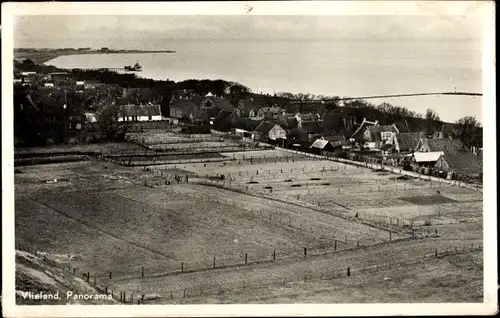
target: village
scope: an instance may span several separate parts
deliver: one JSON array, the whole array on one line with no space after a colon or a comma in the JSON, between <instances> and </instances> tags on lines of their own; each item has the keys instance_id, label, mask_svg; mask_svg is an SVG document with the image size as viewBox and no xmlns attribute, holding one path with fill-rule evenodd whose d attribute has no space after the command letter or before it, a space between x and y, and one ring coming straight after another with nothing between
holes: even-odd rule
<instances>
[{"instance_id":1,"label":"village","mask_svg":"<svg viewBox=\"0 0 500 318\"><path fill-rule=\"evenodd\" d=\"M478 267L482 264L482 149L480 136L472 140L464 138L464 129L481 129L468 119L446 124L431 110L425 117L390 105L374 106L354 98L253 93L240 84L226 81L156 82L134 79L135 84L123 85L131 78L104 71L61 70L19 63L15 78L15 128L16 240L17 257L24 269L18 277L18 290L37 280L26 267L46 270L69 279L82 279L86 287L111 296L113 303L134 304L273 302L274 298L311 300L319 296L331 302L362 301L364 296L345 296L339 286L355 291L367 280L392 293L372 295L371 301L412 300L413 291L433 281L442 281L442 287L429 291L427 297L442 300L482 298ZM466 294L449 272L472 288ZM406 287L409 277L417 277L412 288ZM50 224L45 232L36 231L40 224Z\"/></svg>"},{"instance_id":2,"label":"village","mask_svg":"<svg viewBox=\"0 0 500 318\"><path fill-rule=\"evenodd\" d=\"M239 95L237 100L228 84L218 96L209 91L203 95L192 89L173 90L168 102L163 94L159 95L146 88L127 88L114 84L106 84L99 81L78 79L78 73L60 72L39 73L31 71L23 72L17 71L14 80L20 87L37 87L26 102L32 104L35 93L39 99L56 98L66 112L64 131L69 135L85 135L87 141L94 138L99 119L105 109L114 108L118 111L114 120L128 127L129 131L136 130L145 131L177 126L187 131L208 133L213 130L281 147L310 153L341 157L352 160L396 166L406 170L448 179L458 179L481 183L482 162L482 147L479 139L465 144L463 140L464 128L455 123L445 123L435 119L412 121L405 119L392 121L388 118L380 120L361 117L340 99L333 104L330 100L311 101L305 100L300 101L270 95L248 93ZM65 138L71 142L77 138Z\"/></svg>"}]
</instances>

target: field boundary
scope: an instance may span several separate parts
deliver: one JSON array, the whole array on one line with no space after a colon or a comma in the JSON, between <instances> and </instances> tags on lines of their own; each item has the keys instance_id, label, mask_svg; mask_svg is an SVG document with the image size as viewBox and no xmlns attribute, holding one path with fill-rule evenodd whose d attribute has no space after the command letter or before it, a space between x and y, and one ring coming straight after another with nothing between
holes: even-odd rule
<instances>
[{"instance_id":1,"label":"field boundary","mask_svg":"<svg viewBox=\"0 0 500 318\"><path fill-rule=\"evenodd\" d=\"M389 270L395 267L400 267L409 266L434 260L440 258L445 258L452 255L463 254L471 254L481 250L482 247L480 243L478 246L467 249L464 245L461 250L457 247L453 250L448 250L440 251L437 249L427 254L408 260L397 262L382 263L370 266L356 267L347 267L341 271L319 272L312 272L306 273L302 276L284 277L272 280L250 281L252 282L242 281L239 286L230 285L226 286L222 284L200 285L178 290L171 290L169 296L151 297L145 298L145 295L141 295L141 299L145 300L141 303L154 303L163 300L172 300L182 298L188 298L201 297L211 295L219 295L227 293L235 294L244 292L247 290L253 290L272 287L278 287L301 282L307 283L308 282L322 280L334 280L361 274L372 273Z\"/></svg>"},{"instance_id":2,"label":"field boundary","mask_svg":"<svg viewBox=\"0 0 500 318\"><path fill-rule=\"evenodd\" d=\"M370 266L353 267L349 266L341 271L335 271L305 272L303 276L294 275L293 277L283 277L276 280L250 281L252 282L242 281L240 286L226 286L222 284L200 285L178 290L171 290L168 296L163 296L156 293L144 294L136 293L129 291L119 291L107 286L105 282L98 282L97 278L97 274L92 275L88 272L80 270L68 264L58 262L55 258L51 258L45 253L31 250L20 244L16 244L16 249L22 251L29 253L37 257L43 257L42 262L67 271L77 277L81 275L83 279L97 290L113 297L113 299L125 304L136 304L152 303L164 300L170 300L184 298L188 298L212 295L218 295L230 292L235 294L252 288L252 290L276 286L285 286L292 283L305 282L317 280L333 280L351 276L358 274L370 273L388 270L394 267L403 266L407 266L457 254L472 253L482 250L482 244L471 244L469 249L464 245L460 248L455 245L455 249L440 251L436 248L431 250L430 253L407 260L396 262L383 263ZM90 281L93 276L93 283Z\"/></svg>"}]
</instances>

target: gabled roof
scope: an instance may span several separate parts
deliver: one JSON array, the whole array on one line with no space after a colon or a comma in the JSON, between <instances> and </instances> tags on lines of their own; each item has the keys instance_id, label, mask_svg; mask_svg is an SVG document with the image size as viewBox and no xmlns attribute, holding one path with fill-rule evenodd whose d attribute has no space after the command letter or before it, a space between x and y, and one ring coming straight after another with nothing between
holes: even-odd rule
<instances>
[{"instance_id":1,"label":"gabled roof","mask_svg":"<svg viewBox=\"0 0 500 318\"><path fill-rule=\"evenodd\" d=\"M259 127L260 122L248 118L238 117L232 125L232 128L236 128L241 129L247 131L253 131L255 130L258 125Z\"/></svg>"},{"instance_id":2,"label":"gabled roof","mask_svg":"<svg viewBox=\"0 0 500 318\"><path fill-rule=\"evenodd\" d=\"M465 147L463 143L458 139L453 139L441 138L439 139L427 139L427 143L429 147L430 151L436 152L437 151L441 151L445 153L447 155L454 155L459 153L465 151Z\"/></svg>"},{"instance_id":3,"label":"gabled roof","mask_svg":"<svg viewBox=\"0 0 500 318\"><path fill-rule=\"evenodd\" d=\"M215 118L216 122L218 120L223 120L227 119L235 112L227 110L226 110L222 109L224 110L219 111Z\"/></svg>"},{"instance_id":4,"label":"gabled roof","mask_svg":"<svg viewBox=\"0 0 500 318\"><path fill-rule=\"evenodd\" d=\"M399 151L408 151L411 149L415 149L421 137L423 136L423 132L416 132L412 133L402 133L396 134L395 138L397 139L397 142L399 146Z\"/></svg>"},{"instance_id":5,"label":"gabled roof","mask_svg":"<svg viewBox=\"0 0 500 318\"><path fill-rule=\"evenodd\" d=\"M461 174L469 175L482 173L483 168L482 167L482 159L470 152L464 152L466 153L461 153L454 155L443 155L442 157L445 161L449 167L449 169Z\"/></svg>"},{"instance_id":6,"label":"gabled roof","mask_svg":"<svg viewBox=\"0 0 500 318\"><path fill-rule=\"evenodd\" d=\"M396 132L396 130L394 126L392 125L384 125L380 126L373 126L366 128L369 129L371 133L391 132Z\"/></svg>"},{"instance_id":7,"label":"gabled roof","mask_svg":"<svg viewBox=\"0 0 500 318\"><path fill-rule=\"evenodd\" d=\"M161 116L161 114L160 105L154 105L149 104L145 105L124 105L120 106L119 115L120 117L153 116Z\"/></svg>"},{"instance_id":8,"label":"gabled roof","mask_svg":"<svg viewBox=\"0 0 500 318\"><path fill-rule=\"evenodd\" d=\"M278 124L274 123L268 122L267 121L263 121L255 128L255 132L256 131L262 134L268 134L271 129Z\"/></svg>"},{"instance_id":9,"label":"gabled roof","mask_svg":"<svg viewBox=\"0 0 500 318\"><path fill-rule=\"evenodd\" d=\"M322 149L325 148L330 142L327 140L321 139L317 139L317 140L313 142L313 144L309 147L312 148Z\"/></svg>"},{"instance_id":10,"label":"gabled roof","mask_svg":"<svg viewBox=\"0 0 500 318\"><path fill-rule=\"evenodd\" d=\"M416 162L420 163L421 162L435 162L445 153L441 152L416 152L413 154L413 158L414 156Z\"/></svg>"},{"instance_id":11,"label":"gabled roof","mask_svg":"<svg viewBox=\"0 0 500 318\"><path fill-rule=\"evenodd\" d=\"M372 126L377 126L378 124L378 122L371 122L366 120L366 118L364 118L362 122L352 134L350 138L355 138L359 135L363 133L366 128Z\"/></svg>"}]
</instances>

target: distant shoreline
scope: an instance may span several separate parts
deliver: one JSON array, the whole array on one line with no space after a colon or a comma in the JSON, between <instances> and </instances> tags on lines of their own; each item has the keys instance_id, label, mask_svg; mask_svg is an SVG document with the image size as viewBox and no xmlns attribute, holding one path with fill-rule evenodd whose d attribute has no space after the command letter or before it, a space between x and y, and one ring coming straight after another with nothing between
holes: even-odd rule
<instances>
[{"instance_id":1,"label":"distant shoreline","mask_svg":"<svg viewBox=\"0 0 500 318\"><path fill-rule=\"evenodd\" d=\"M62 56L75 55L98 54L140 54L163 53L176 53L175 51L169 50L109 50L105 51L99 50L59 50L55 50L45 51L22 51L14 50L14 59L28 59L32 60L36 64L43 64L58 57Z\"/></svg>"}]
</instances>

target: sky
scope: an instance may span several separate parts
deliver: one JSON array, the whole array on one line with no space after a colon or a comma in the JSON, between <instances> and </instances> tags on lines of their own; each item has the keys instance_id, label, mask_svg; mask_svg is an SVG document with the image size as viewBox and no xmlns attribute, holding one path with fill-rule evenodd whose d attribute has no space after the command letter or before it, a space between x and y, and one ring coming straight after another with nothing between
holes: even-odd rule
<instances>
[{"instance_id":1,"label":"sky","mask_svg":"<svg viewBox=\"0 0 500 318\"><path fill-rule=\"evenodd\" d=\"M263 16L110 16L25 16L17 17L15 23L15 47L59 47L65 44L82 47L101 47L111 40L119 40L136 42L152 40L217 40L224 41L251 40L272 41L276 40L299 41L343 40L357 41L362 40L461 40L480 39L481 31L481 23L478 15L428 16L400 16L396 15L384 16Z\"/></svg>"}]
</instances>

